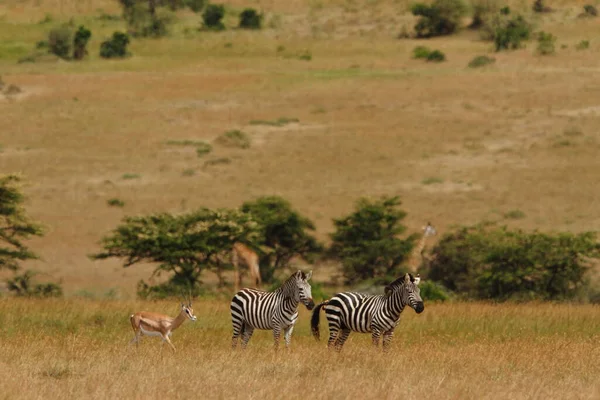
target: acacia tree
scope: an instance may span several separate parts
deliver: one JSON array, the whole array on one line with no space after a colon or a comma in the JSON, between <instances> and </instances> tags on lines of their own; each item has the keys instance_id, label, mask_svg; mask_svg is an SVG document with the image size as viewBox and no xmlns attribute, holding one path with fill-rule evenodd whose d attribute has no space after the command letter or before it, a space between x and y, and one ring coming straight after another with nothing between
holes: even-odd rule
<instances>
[{"instance_id":1,"label":"acacia tree","mask_svg":"<svg viewBox=\"0 0 600 400\"><path fill-rule=\"evenodd\" d=\"M197 13L203 9L206 0L119 0L123 10L123 16L127 23L131 34L142 36L150 36L159 37L167 34L167 25L171 22L171 18L167 15L159 11L162 9L167 9L173 11L184 8L188 8Z\"/></svg>"},{"instance_id":2,"label":"acacia tree","mask_svg":"<svg viewBox=\"0 0 600 400\"><path fill-rule=\"evenodd\" d=\"M311 263L322 251L323 247L310 232L315 232L315 226L311 220L299 214L288 201L278 196L264 196L253 201L245 202L240 209L248 214L258 223L258 235L255 243L259 246L257 250L260 257L261 277L263 281L268 282L273 280L276 271L286 267L293 257L300 256ZM260 249L267 247L266 251Z\"/></svg>"},{"instance_id":3,"label":"acacia tree","mask_svg":"<svg viewBox=\"0 0 600 400\"><path fill-rule=\"evenodd\" d=\"M345 280L349 284L368 279L385 280L397 277L400 265L406 258L412 249L414 236L402 240L397 236L403 234L406 229L400 222L407 214L398 208L401 203L397 197L384 197L378 200L372 201L363 198L357 202L355 211L346 217L333 220L335 227L335 232L331 234L332 243L329 249L329 256L341 261Z\"/></svg>"},{"instance_id":4,"label":"acacia tree","mask_svg":"<svg viewBox=\"0 0 600 400\"><path fill-rule=\"evenodd\" d=\"M23 244L22 240L28 239L34 236L43 236L43 227L29 219L23 206L24 197L19 188L20 177L13 175L0 176L0 270L7 269L15 272L20 269L19 262L39 258L36 254ZM41 284L33 282L34 272L26 271L20 275L15 274L12 278L7 280L9 290L20 296L32 296L53 297L62 295L62 290L59 285L52 283Z\"/></svg>"},{"instance_id":5,"label":"acacia tree","mask_svg":"<svg viewBox=\"0 0 600 400\"><path fill-rule=\"evenodd\" d=\"M150 262L159 263L152 276L159 275L163 272L170 274L170 280L165 284L152 287L141 280L138 286L138 294L143 297L157 297L178 294L182 287L198 294L201 275L206 269L218 275L221 286L225 284L223 273L229 266L222 261L231 250L235 242L253 243L256 237L257 225L249 215L238 210L228 210L224 209L212 210L205 208L191 213L179 215L164 213L141 217L125 217L123 223L102 239L103 252L92 255L91 259L105 259L111 257L125 258L124 268L140 262Z\"/></svg>"}]
</instances>

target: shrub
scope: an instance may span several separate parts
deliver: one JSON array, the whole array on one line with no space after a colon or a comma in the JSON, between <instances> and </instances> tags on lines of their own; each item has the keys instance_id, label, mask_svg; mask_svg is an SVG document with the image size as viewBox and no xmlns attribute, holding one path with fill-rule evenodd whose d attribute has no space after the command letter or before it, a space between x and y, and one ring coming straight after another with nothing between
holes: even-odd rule
<instances>
[{"instance_id":1,"label":"shrub","mask_svg":"<svg viewBox=\"0 0 600 400\"><path fill-rule=\"evenodd\" d=\"M198 157L201 157L211 152L212 151L212 147L209 143L201 142L197 144L196 151Z\"/></svg>"},{"instance_id":2,"label":"shrub","mask_svg":"<svg viewBox=\"0 0 600 400\"><path fill-rule=\"evenodd\" d=\"M245 149L249 148L251 143L249 136L245 133L241 131L237 130L232 130L226 132L217 138L216 141L219 144L228 147L235 147Z\"/></svg>"},{"instance_id":3,"label":"shrub","mask_svg":"<svg viewBox=\"0 0 600 400\"><path fill-rule=\"evenodd\" d=\"M114 32L111 39L103 42L100 48L100 56L103 58L122 58L128 56L129 54L127 51L127 46L130 40L128 35L124 33L120 32Z\"/></svg>"},{"instance_id":4,"label":"shrub","mask_svg":"<svg viewBox=\"0 0 600 400\"><path fill-rule=\"evenodd\" d=\"M205 0L185 0L185 5L189 8L194 12L197 13L201 11L204 7L205 3Z\"/></svg>"},{"instance_id":5,"label":"shrub","mask_svg":"<svg viewBox=\"0 0 600 400\"><path fill-rule=\"evenodd\" d=\"M532 27L522 16L518 15L512 18L509 14L505 14L501 12L501 13L495 16L486 28L488 34L488 38L494 41L496 51L520 48L522 41L528 40L530 36Z\"/></svg>"},{"instance_id":6,"label":"shrub","mask_svg":"<svg viewBox=\"0 0 600 400\"><path fill-rule=\"evenodd\" d=\"M53 29L49 32L48 39L48 45L49 51L59 57L64 59L68 59L71 52L72 37L73 33L70 27L66 25L64 25Z\"/></svg>"},{"instance_id":7,"label":"shrub","mask_svg":"<svg viewBox=\"0 0 600 400\"><path fill-rule=\"evenodd\" d=\"M261 29L261 25L263 16L260 14L258 14L256 10L251 8L246 8L248 9L244 9L240 15L239 27L245 29Z\"/></svg>"},{"instance_id":8,"label":"shrub","mask_svg":"<svg viewBox=\"0 0 600 400\"><path fill-rule=\"evenodd\" d=\"M11 279L6 280L9 291L13 292L16 296L29 297L39 297L43 298L56 297L62 297L63 293L62 287L56 283L44 283L42 284L33 282L34 272L28 270L22 274L16 275Z\"/></svg>"},{"instance_id":9,"label":"shrub","mask_svg":"<svg viewBox=\"0 0 600 400\"><path fill-rule=\"evenodd\" d=\"M554 54L555 48L556 37L550 33L542 32L538 33L538 43L537 50L538 54L543 55L547 55Z\"/></svg>"},{"instance_id":10,"label":"shrub","mask_svg":"<svg viewBox=\"0 0 600 400\"><path fill-rule=\"evenodd\" d=\"M424 46L418 46L413 49L413 58L416 59L426 59L432 51L430 49Z\"/></svg>"},{"instance_id":11,"label":"shrub","mask_svg":"<svg viewBox=\"0 0 600 400\"><path fill-rule=\"evenodd\" d=\"M493 15L497 13L500 9L498 4L498 0L476 0L472 2L473 15L471 25L470 23L469 28L474 29L478 29L484 26L485 22Z\"/></svg>"},{"instance_id":12,"label":"shrub","mask_svg":"<svg viewBox=\"0 0 600 400\"><path fill-rule=\"evenodd\" d=\"M128 32L134 36L153 37L161 37L167 35L169 31L169 27L174 19L173 11L187 7L191 9L195 12L199 12L204 6L204 0L119 0L123 9L123 17L127 23L128 28Z\"/></svg>"},{"instance_id":13,"label":"shrub","mask_svg":"<svg viewBox=\"0 0 600 400\"><path fill-rule=\"evenodd\" d=\"M553 10L549 7L548 7L544 4L544 0L535 0L532 6L532 10L537 13L545 13L550 12Z\"/></svg>"},{"instance_id":14,"label":"shrub","mask_svg":"<svg viewBox=\"0 0 600 400\"><path fill-rule=\"evenodd\" d=\"M576 50L584 50L589 48L589 40L583 40L580 42L575 46Z\"/></svg>"},{"instance_id":15,"label":"shrub","mask_svg":"<svg viewBox=\"0 0 600 400\"><path fill-rule=\"evenodd\" d=\"M117 198L113 198L108 200L107 201L107 205L114 207L124 207L125 205L124 201L121 200Z\"/></svg>"},{"instance_id":16,"label":"shrub","mask_svg":"<svg viewBox=\"0 0 600 400\"><path fill-rule=\"evenodd\" d=\"M428 280L424 280L419 284L420 292L422 299L426 302L438 301L442 302L446 301L450 299L450 294L448 290L442 285L438 283Z\"/></svg>"},{"instance_id":17,"label":"shrub","mask_svg":"<svg viewBox=\"0 0 600 400\"><path fill-rule=\"evenodd\" d=\"M446 60L445 54L439 50L434 50L430 53L429 53L426 59L429 62L442 62Z\"/></svg>"},{"instance_id":18,"label":"shrub","mask_svg":"<svg viewBox=\"0 0 600 400\"><path fill-rule=\"evenodd\" d=\"M400 223L407 214L398 208L400 202L397 197L389 198L385 197L379 200L373 201L362 199L357 202L354 213L339 219L334 219L335 232L330 234L332 241L328 256L341 261L342 265L342 270L346 283L351 284L369 279L380 279L387 280L396 278L400 272L400 265L410 253L412 246L412 238L404 240L397 237L407 229Z\"/></svg>"},{"instance_id":19,"label":"shrub","mask_svg":"<svg viewBox=\"0 0 600 400\"><path fill-rule=\"evenodd\" d=\"M73 59L80 60L84 58L88 54L86 46L88 42L91 37L91 31L87 29L83 26L80 26L76 32L74 37L73 46L74 47L73 54Z\"/></svg>"},{"instance_id":20,"label":"shrub","mask_svg":"<svg viewBox=\"0 0 600 400\"><path fill-rule=\"evenodd\" d=\"M412 14L420 17L415 26L415 30L417 37L424 38L451 34L458 30L462 17L467 13L467 5L461 0L434 0L431 6L420 3L414 4L411 9Z\"/></svg>"},{"instance_id":21,"label":"shrub","mask_svg":"<svg viewBox=\"0 0 600 400\"><path fill-rule=\"evenodd\" d=\"M225 14L225 9L224 5L210 4L204 9L204 11L202 15L204 27L211 30L224 30L225 27L222 21Z\"/></svg>"},{"instance_id":22,"label":"shrub","mask_svg":"<svg viewBox=\"0 0 600 400\"><path fill-rule=\"evenodd\" d=\"M468 67L471 68L477 68L492 64L495 62L495 58L483 55L481 56L477 56L469 62Z\"/></svg>"},{"instance_id":23,"label":"shrub","mask_svg":"<svg viewBox=\"0 0 600 400\"><path fill-rule=\"evenodd\" d=\"M598 14L596 7L592 5L589 4L584 6L584 12L582 15L582 16L587 17L596 17Z\"/></svg>"},{"instance_id":24,"label":"shrub","mask_svg":"<svg viewBox=\"0 0 600 400\"><path fill-rule=\"evenodd\" d=\"M593 233L573 234L569 233L547 234L537 232L529 233L519 230L510 231L506 228L498 228L480 225L475 227L461 228L444 236L432 251L433 258L427 278L439 282L449 289L470 298L483 299L536 299L553 300L574 298L585 283L585 274L594 258L600 257L600 247Z\"/></svg>"}]
</instances>

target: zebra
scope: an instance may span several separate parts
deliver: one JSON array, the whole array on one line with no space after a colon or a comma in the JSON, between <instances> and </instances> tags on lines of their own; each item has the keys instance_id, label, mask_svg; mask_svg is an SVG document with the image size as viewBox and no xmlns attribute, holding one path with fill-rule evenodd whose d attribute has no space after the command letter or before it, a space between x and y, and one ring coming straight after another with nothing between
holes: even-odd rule
<instances>
[{"instance_id":1,"label":"zebra","mask_svg":"<svg viewBox=\"0 0 600 400\"><path fill-rule=\"evenodd\" d=\"M318 341L320 337L319 326L320 309L324 307L329 327L328 349L334 346L337 351L341 350L351 331L364 333L371 332L373 345L378 348L380 336L383 335L383 351L388 351L394 331L400 320L400 315L407 304L419 314L424 310L423 300L420 295L420 290L418 286L420 279L419 275L415 277L408 273L386 286L384 295L371 295L353 292L347 292L339 293L330 299L321 303L314 308L311 320L311 329L313 335Z\"/></svg>"},{"instance_id":2,"label":"zebra","mask_svg":"<svg viewBox=\"0 0 600 400\"><path fill-rule=\"evenodd\" d=\"M298 316L298 305L301 301L309 310L313 310L315 304L312 298L311 287L308 281L312 275L312 270L306 274L300 270L294 273L278 288L272 292L268 292L256 289L246 288L241 290L233 297L230 306L233 327L232 348L236 348L239 336L242 335L241 347L245 349L253 333L254 329L273 330L275 350L279 348L280 335L283 330L286 348L289 348L292 332Z\"/></svg>"}]
</instances>

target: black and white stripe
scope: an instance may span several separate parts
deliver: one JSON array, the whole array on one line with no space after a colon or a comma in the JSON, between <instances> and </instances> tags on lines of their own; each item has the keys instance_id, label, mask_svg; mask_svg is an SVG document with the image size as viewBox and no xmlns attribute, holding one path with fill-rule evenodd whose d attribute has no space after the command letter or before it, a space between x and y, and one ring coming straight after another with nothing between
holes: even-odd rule
<instances>
[{"instance_id":1,"label":"black and white stripe","mask_svg":"<svg viewBox=\"0 0 600 400\"><path fill-rule=\"evenodd\" d=\"M423 311L424 307L418 286L420 277L415 278L409 273L386 286L384 295L370 295L353 292L345 292L337 294L329 300L320 304L314 309L311 320L312 334L319 340L319 310L324 307L330 331L328 347L335 346L335 350L341 350L351 331L366 333L372 333L373 345L378 346L381 335L383 335L383 351L387 350L392 338L394 330L399 322L401 313L407 304L419 314Z\"/></svg>"},{"instance_id":2,"label":"black and white stripe","mask_svg":"<svg viewBox=\"0 0 600 400\"><path fill-rule=\"evenodd\" d=\"M242 335L242 348L245 348L253 333L254 329L273 330L275 349L279 347L280 335L283 330L286 346L289 346L294 325L298 317L298 306L301 301L311 311L315 305L312 298L311 287L308 281L312 275L312 270L307 274L299 270L287 279L279 288L272 292L268 292L248 288L240 290L232 299L230 307L233 327L232 348L236 347L240 335Z\"/></svg>"}]
</instances>

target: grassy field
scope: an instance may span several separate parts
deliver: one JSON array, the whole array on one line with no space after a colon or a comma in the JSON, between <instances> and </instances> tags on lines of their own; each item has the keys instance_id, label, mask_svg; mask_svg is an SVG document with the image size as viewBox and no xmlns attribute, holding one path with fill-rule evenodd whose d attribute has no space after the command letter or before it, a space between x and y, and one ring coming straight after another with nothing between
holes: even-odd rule
<instances>
[{"instance_id":1,"label":"grassy field","mask_svg":"<svg viewBox=\"0 0 600 400\"><path fill-rule=\"evenodd\" d=\"M128 319L129 314L142 308L174 315L179 309L173 302L146 303L115 301L45 301L0 299L0 392L5 399L94 398L207 398L212 399L284 397L294 399L369 398L402 399L597 399L600 395L600 324L600 307L541 304L521 305L456 304L448 305L427 305L422 315L406 309L388 355L371 348L369 335L352 334L341 353L328 352L324 341L317 343L309 335L309 313L302 308L290 351L273 352L271 334L266 331L256 331L245 353L230 350L230 322L227 301L198 301L194 304L198 322L187 322L174 332L172 340L177 349L175 355L156 338L147 338L137 347L127 345L133 335ZM322 336L328 331L322 315Z\"/></svg>"}]
</instances>

